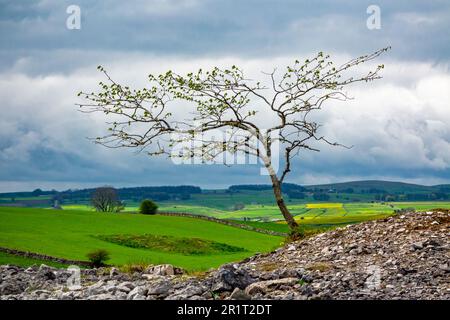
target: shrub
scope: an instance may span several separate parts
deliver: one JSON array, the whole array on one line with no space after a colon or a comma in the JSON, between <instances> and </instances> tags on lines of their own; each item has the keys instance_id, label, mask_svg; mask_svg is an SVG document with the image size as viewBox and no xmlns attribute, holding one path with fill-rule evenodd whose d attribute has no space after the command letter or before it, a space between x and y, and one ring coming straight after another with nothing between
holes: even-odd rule
<instances>
[{"instance_id":1,"label":"shrub","mask_svg":"<svg viewBox=\"0 0 450 320\"><path fill-rule=\"evenodd\" d=\"M145 200L143 200L140 205L139 212L142 214L155 214L157 210L158 206L152 201L147 199Z\"/></svg>"},{"instance_id":2,"label":"shrub","mask_svg":"<svg viewBox=\"0 0 450 320\"><path fill-rule=\"evenodd\" d=\"M110 259L110 256L108 251L104 249L97 249L87 254L87 257L94 267L100 267L105 265L105 263L104 262Z\"/></svg>"}]
</instances>

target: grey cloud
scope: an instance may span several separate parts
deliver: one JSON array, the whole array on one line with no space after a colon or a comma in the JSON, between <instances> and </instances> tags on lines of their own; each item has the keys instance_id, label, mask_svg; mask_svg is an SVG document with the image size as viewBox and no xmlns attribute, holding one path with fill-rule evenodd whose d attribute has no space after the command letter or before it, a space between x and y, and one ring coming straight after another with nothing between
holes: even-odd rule
<instances>
[{"instance_id":1,"label":"grey cloud","mask_svg":"<svg viewBox=\"0 0 450 320\"><path fill-rule=\"evenodd\" d=\"M372 1L350 1L344 2L322 1L320 5L309 1L257 1L163 0L127 2L115 0L106 2L92 1L78 1L82 11L82 29L73 31L65 28L66 8L71 1L45 1L16 4L6 1L1 1L0 32L3 41L0 46L4 59L1 67L8 68L13 60L10 55L24 58L52 50L83 51L141 52L159 54L203 56L211 55L270 56L285 54L312 52L319 50L360 53L389 45L394 46L393 57L405 59L427 59L448 60L450 48L448 31L450 26L450 2L439 1L379 1L382 17L382 29L371 31L366 28L367 8Z\"/></svg>"},{"instance_id":2,"label":"grey cloud","mask_svg":"<svg viewBox=\"0 0 450 320\"><path fill-rule=\"evenodd\" d=\"M73 1L0 1L0 113L0 189L33 187L39 184L63 188L109 183L117 186L191 183L211 187L223 186L231 183L266 183L268 178L259 175L259 166L175 166L165 158L149 159L143 155L135 155L128 150L108 150L92 144L84 137L94 137L105 131L104 119L80 114L74 109L75 93L82 89L91 90L101 78L94 66L101 64L107 66L115 76L132 85L142 86L147 73L162 72L170 68L181 72L216 64L237 64L254 74L321 50L336 53L339 58L359 55L391 44L394 48L383 60L386 66L384 79L377 83L350 89L355 100L343 105L333 105L316 118L324 124L324 134L343 143L355 146L351 150L322 147L322 153L303 153L296 163L290 181L301 183L313 183L360 178L386 178L429 183L450 181L450 114L448 102L450 47L450 3L446 1L378 1L382 16L382 30L369 31L366 27L367 7L373 1L322 1L319 5L311 1L260 1L164 0L127 2L123 1L77 1L82 10L82 30L72 31L65 29L66 8Z\"/></svg>"},{"instance_id":3,"label":"grey cloud","mask_svg":"<svg viewBox=\"0 0 450 320\"><path fill-rule=\"evenodd\" d=\"M183 183L198 184L208 187L223 186L232 183L267 183L267 177L259 175L260 166L235 166L231 168L215 165L176 166L164 158L149 158L144 155L135 155L129 150L110 150L94 145L84 137L100 135L106 128L103 117L94 117L76 112L74 105L76 92L81 88L94 88L99 76L91 67L66 75L53 75L41 77L34 77L13 73L3 73L0 92L7 114L0 133L2 143L0 147L3 161L0 167L0 181L41 181L47 185L52 181L57 185L73 183L75 187L88 183L126 185L179 184L181 176ZM443 181L450 179L450 132L446 123L450 122L448 106L449 96L443 89L450 86L450 74L447 67L420 63L414 64L391 61L384 80L371 85L357 86L351 89L351 94L356 99L343 104L334 104L327 107L325 111L317 114L317 120L324 124L323 134L347 145L354 145L354 149L331 148L321 144L321 153L302 153L294 168L290 181L301 183L326 182L330 179L339 179L374 176L395 178L400 180ZM131 63L125 58L111 63L113 73L118 75L121 80L139 86L145 77L145 70L164 69L163 58L149 60L142 56ZM284 63L291 59L286 57L276 61L265 59L249 60L241 59L237 62L253 75L273 63ZM165 63L180 71L189 70L190 66L209 65L212 61L200 59L179 61L174 59ZM414 69L413 77L401 72L405 67ZM220 64L230 61L215 61Z\"/></svg>"}]
</instances>

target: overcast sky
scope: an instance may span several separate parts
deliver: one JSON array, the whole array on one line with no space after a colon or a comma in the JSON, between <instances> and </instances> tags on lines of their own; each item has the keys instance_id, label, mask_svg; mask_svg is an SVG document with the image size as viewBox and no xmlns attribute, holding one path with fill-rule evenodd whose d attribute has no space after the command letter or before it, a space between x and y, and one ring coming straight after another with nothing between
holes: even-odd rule
<instances>
[{"instance_id":1,"label":"overcast sky","mask_svg":"<svg viewBox=\"0 0 450 320\"><path fill-rule=\"evenodd\" d=\"M95 90L97 82L104 79L95 67L100 64L106 67L114 77L133 86L145 86L146 75L171 69L183 73L202 67L239 65L252 76L283 66L297 59L305 59L320 51L330 53L338 62L388 46L393 48L376 62L384 64L383 79L373 83L350 87L347 92L355 99L345 103L327 105L320 116L322 133L353 148L349 150L323 146L321 153L302 153L294 165L288 182L311 184L364 179L383 179L430 184L450 183L450 2L445 0L366 1L362 0L332 1L200 0L74 1L48 0L0 1L0 191L30 190L38 187L61 189L109 184L118 186L194 184L204 187L220 187L241 183L269 183L268 177L260 175L258 165L238 165L230 168L218 165L175 165L165 158L151 158L125 150L109 150L93 144L87 139L105 132L106 126L103 118L79 113L74 105L77 101L76 93L81 90ZM81 30L67 29L67 6L75 4L81 8ZM367 26L367 8L374 3L381 9L381 28L370 30Z\"/></svg>"}]
</instances>

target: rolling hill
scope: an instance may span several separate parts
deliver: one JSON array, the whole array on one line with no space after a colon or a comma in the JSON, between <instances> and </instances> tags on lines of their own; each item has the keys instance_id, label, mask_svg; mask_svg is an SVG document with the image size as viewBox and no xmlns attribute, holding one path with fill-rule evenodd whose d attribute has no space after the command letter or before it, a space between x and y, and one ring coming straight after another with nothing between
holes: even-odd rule
<instances>
[{"instance_id":1,"label":"rolling hill","mask_svg":"<svg viewBox=\"0 0 450 320\"><path fill-rule=\"evenodd\" d=\"M108 263L118 265L138 263L150 264L169 263L187 270L205 270L227 262L238 261L257 252L268 252L278 246L283 238L259 233L204 220L184 217L173 217L158 215L146 215L126 213L117 214L70 210L59 210L0 207L0 247L43 254L55 257L77 260L87 260L86 253L98 249L107 249L110 253L111 259ZM192 252L192 248L199 249Z\"/></svg>"},{"instance_id":2,"label":"rolling hill","mask_svg":"<svg viewBox=\"0 0 450 320\"><path fill-rule=\"evenodd\" d=\"M365 180L361 181L354 181L339 183L322 184L316 185L312 185L304 186L308 189L332 189L338 191L343 191L350 188L354 189L354 193L360 193L361 191L376 190L382 190L388 193L428 192L439 192L446 185L425 186L423 185L399 182L376 180Z\"/></svg>"}]
</instances>

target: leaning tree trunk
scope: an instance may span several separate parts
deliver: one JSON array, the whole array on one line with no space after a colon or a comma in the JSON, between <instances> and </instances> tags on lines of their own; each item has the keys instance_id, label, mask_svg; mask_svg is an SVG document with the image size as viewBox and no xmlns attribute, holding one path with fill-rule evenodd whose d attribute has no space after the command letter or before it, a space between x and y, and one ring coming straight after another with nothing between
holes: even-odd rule
<instances>
[{"instance_id":1,"label":"leaning tree trunk","mask_svg":"<svg viewBox=\"0 0 450 320\"><path fill-rule=\"evenodd\" d=\"M296 231L298 227L298 225L292 215L287 208L283 198L281 188L281 184L278 179L276 175L272 174L271 173L271 177L274 194L277 202L277 204L282 214L288 225L292 231Z\"/></svg>"}]
</instances>

